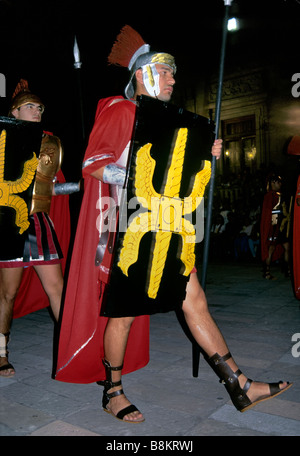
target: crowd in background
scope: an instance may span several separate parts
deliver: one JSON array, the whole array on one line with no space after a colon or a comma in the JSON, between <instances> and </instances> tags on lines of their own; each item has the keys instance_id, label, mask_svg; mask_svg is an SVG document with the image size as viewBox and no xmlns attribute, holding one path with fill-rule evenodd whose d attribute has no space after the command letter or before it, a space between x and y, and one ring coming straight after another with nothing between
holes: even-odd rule
<instances>
[{"instance_id":1,"label":"crowd in background","mask_svg":"<svg viewBox=\"0 0 300 456\"><path fill-rule=\"evenodd\" d=\"M253 260L260 261L260 222L263 199L267 190L266 186L266 182L268 174L271 170L261 169L253 174L247 171L240 174L232 174L226 177L220 175L216 177L216 183L215 187L212 220L210 243L210 257L216 259Z\"/></svg>"}]
</instances>

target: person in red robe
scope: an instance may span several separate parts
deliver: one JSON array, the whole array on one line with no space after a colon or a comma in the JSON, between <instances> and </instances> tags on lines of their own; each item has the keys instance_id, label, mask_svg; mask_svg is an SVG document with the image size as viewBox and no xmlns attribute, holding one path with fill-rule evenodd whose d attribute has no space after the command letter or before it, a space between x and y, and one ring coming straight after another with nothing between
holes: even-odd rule
<instances>
[{"instance_id":1,"label":"person in red robe","mask_svg":"<svg viewBox=\"0 0 300 456\"><path fill-rule=\"evenodd\" d=\"M15 375L15 370L12 364L8 362L7 349L12 319L17 318L50 305L54 320L58 322L63 286L63 275L70 237L70 219L68 194L79 190L79 183L66 183L61 169L62 149L60 139L50 133L44 132L41 142L41 146L36 174L34 180L33 192L29 218L29 224L24 241L23 256L17 258L5 257L0 259L0 375L7 378ZM27 80L20 80L12 99L9 115L19 120L31 122L41 122L44 106L39 97L29 91ZM54 220L57 225L57 232L54 227ZM56 197L57 201L51 204Z\"/></svg>"},{"instance_id":2,"label":"person in red robe","mask_svg":"<svg viewBox=\"0 0 300 456\"><path fill-rule=\"evenodd\" d=\"M268 179L267 188L268 190L264 197L262 208L260 228L261 236L261 258L264 265L264 278L270 280L274 279L270 272L271 263L279 259L284 255L285 271L288 275L290 270L289 266L290 258L289 252L290 246L287 231L288 223L284 223L287 219L288 214L287 213L286 203L282 201L282 180L280 176L273 174Z\"/></svg>"},{"instance_id":3,"label":"person in red robe","mask_svg":"<svg viewBox=\"0 0 300 456\"><path fill-rule=\"evenodd\" d=\"M95 266L96 252L100 236L99 232L105 222L105 212L110 209L106 206L110 201L110 185L97 179L92 175L98 170L112 163L117 163L125 169L130 142L134 125L136 105L131 101L120 96L103 99L99 101L95 118L95 124L91 133L83 162L84 193L75 238L64 304L59 346L56 379L76 383L88 383L100 381L105 379L105 369L102 362L104 356L103 337L108 319L100 316L101 308L105 292L105 287L108 282L112 258L107 249L105 257L99 266ZM143 367L149 362L149 316L140 316L135 319L129 337L125 354L123 373L125 374ZM124 307L128 298L124 296Z\"/></svg>"},{"instance_id":4,"label":"person in red robe","mask_svg":"<svg viewBox=\"0 0 300 456\"><path fill-rule=\"evenodd\" d=\"M110 274L111 258L109 251L116 226L111 225L107 237L107 224L114 224L115 217L111 215L109 204L118 199L118 192L124 184L126 172L128 148L133 133L137 95L147 95L168 103L171 98L175 81L174 76L176 69L174 58L166 53L150 52L150 48L136 31L125 25L117 38L109 58L110 63L127 67L132 72L125 92L127 99L116 97L100 100L83 163L83 173L85 188L73 252L64 305L55 378L61 381L81 383L99 382L104 385L102 406L104 410L121 421L140 423L144 421L144 416L127 398L123 392L121 380L123 374L133 371L146 365L149 359L149 315L114 317L113 302L107 310L105 293ZM210 315L204 292L200 285L194 268L190 276L182 308L187 323L195 339L205 352L209 364L223 381L237 409L243 411L261 401L276 396L291 386L287 383L271 384L252 382L239 371L217 326ZM222 140L216 140L211 152L218 158L221 154ZM107 317L100 316L104 305ZM130 300L130 296L124 296L124 306L126 310L126 300Z\"/></svg>"}]
</instances>

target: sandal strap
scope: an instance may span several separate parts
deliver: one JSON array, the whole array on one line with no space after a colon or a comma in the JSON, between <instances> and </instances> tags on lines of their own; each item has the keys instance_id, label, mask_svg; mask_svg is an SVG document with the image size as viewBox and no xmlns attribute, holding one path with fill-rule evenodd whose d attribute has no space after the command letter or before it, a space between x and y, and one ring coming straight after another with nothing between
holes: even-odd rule
<instances>
[{"instance_id":1,"label":"sandal strap","mask_svg":"<svg viewBox=\"0 0 300 456\"><path fill-rule=\"evenodd\" d=\"M10 363L6 363L8 364L3 365L0 367L0 371L8 370L9 369L13 369L14 371L14 368L12 364Z\"/></svg>"},{"instance_id":2,"label":"sandal strap","mask_svg":"<svg viewBox=\"0 0 300 456\"><path fill-rule=\"evenodd\" d=\"M112 371L117 371L122 370L123 366L124 365L122 365L117 367L109 366L109 369Z\"/></svg>"},{"instance_id":3,"label":"sandal strap","mask_svg":"<svg viewBox=\"0 0 300 456\"><path fill-rule=\"evenodd\" d=\"M121 420L128 414L136 411L140 411L132 404L131 404L118 412L116 416L118 418Z\"/></svg>"},{"instance_id":4,"label":"sandal strap","mask_svg":"<svg viewBox=\"0 0 300 456\"><path fill-rule=\"evenodd\" d=\"M111 371L117 371L122 370L123 366L123 364L120 366L114 367L110 365L109 361L105 360L107 359L102 359L103 365L104 363L105 368Z\"/></svg>"},{"instance_id":5,"label":"sandal strap","mask_svg":"<svg viewBox=\"0 0 300 456\"><path fill-rule=\"evenodd\" d=\"M99 381L96 383L105 387L104 391L107 395L107 391L112 388L117 386L121 386L122 383L121 380L114 382L112 380L111 372L114 371L118 371L122 370L123 366L123 363L121 366L117 366L115 367L110 365L109 361L105 360L107 359L102 359L103 364L105 368L106 375L106 379L103 381Z\"/></svg>"},{"instance_id":6,"label":"sandal strap","mask_svg":"<svg viewBox=\"0 0 300 456\"><path fill-rule=\"evenodd\" d=\"M217 365L221 362L225 362L229 359L233 357L232 356L230 352L229 352L223 356L220 356L216 353L217 354L213 356L209 359L214 360L215 364Z\"/></svg>"},{"instance_id":7,"label":"sandal strap","mask_svg":"<svg viewBox=\"0 0 300 456\"><path fill-rule=\"evenodd\" d=\"M272 396L276 394L281 391L280 384L281 384L284 382L280 381L276 383L269 383L270 393L271 397Z\"/></svg>"},{"instance_id":8,"label":"sandal strap","mask_svg":"<svg viewBox=\"0 0 300 456\"><path fill-rule=\"evenodd\" d=\"M119 386L123 383L122 382L121 380L116 382L112 382L108 380L105 380L101 381L97 381L96 383L101 386L104 386L106 391L114 387Z\"/></svg>"},{"instance_id":9,"label":"sandal strap","mask_svg":"<svg viewBox=\"0 0 300 456\"><path fill-rule=\"evenodd\" d=\"M251 385L253 381L252 380L248 378L245 383L245 384L242 389L246 395L247 391L248 392Z\"/></svg>"},{"instance_id":10,"label":"sandal strap","mask_svg":"<svg viewBox=\"0 0 300 456\"><path fill-rule=\"evenodd\" d=\"M217 353L209 359L214 363L215 366L221 365L220 364L224 366L228 374L228 378L222 378L220 379L220 383L227 383L227 382L231 383L239 377L242 373L240 369L237 369L236 373L232 371L232 370L226 362L228 359L232 358L232 356L230 352L229 352L223 356L219 356ZM226 363L225 365L223 364Z\"/></svg>"},{"instance_id":11,"label":"sandal strap","mask_svg":"<svg viewBox=\"0 0 300 456\"><path fill-rule=\"evenodd\" d=\"M238 370L236 372L232 372L232 374L226 379L221 378L219 381L221 383L225 384L230 383L228 384L235 382L233 381L238 380L238 378L242 373L240 369L236 369ZM250 385L249 386L246 391L249 389ZM252 382L251 380L250 382Z\"/></svg>"},{"instance_id":12,"label":"sandal strap","mask_svg":"<svg viewBox=\"0 0 300 456\"><path fill-rule=\"evenodd\" d=\"M230 384L234 383L235 380L238 380L238 378L242 373L241 369L237 369L236 372L233 373L225 379L223 378L220 379L220 383L226 384ZM214 359L214 357L211 358L214 362L216 366L220 364L222 364L232 357L231 353L229 351L228 353L221 357L217 354L215 355L217 355ZM242 389L246 395L253 381L252 380L248 378L245 383ZM227 370L229 369L231 370L229 366L227 365L228 366ZM273 384L275 388L277 384Z\"/></svg>"},{"instance_id":13,"label":"sandal strap","mask_svg":"<svg viewBox=\"0 0 300 456\"><path fill-rule=\"evenodd\" d=\"M109 400L114 397L119 396L124 394L124 393L123 389L121 389L114 392L110 393L109 394L106 390L105 393L108 400Z\"/></svg>"}]
</instances>

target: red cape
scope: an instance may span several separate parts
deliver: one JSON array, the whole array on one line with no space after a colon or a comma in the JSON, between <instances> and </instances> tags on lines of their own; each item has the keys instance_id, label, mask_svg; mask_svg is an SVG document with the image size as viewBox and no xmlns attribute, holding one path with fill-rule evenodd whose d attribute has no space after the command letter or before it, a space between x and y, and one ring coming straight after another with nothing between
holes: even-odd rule
<instances>
[{"instance_id":1,"label":"red cape","mask_svg":"<svg viewBox=\"0 0 300 456\"><path fill-rule=\"evenodd\" d=\"M261 259L264 263L268 256L268 251L270 243L269 244L268 238L271 226L272 210L274 206L274 192L270 191L265 194L263 202L261 217L260 229L261 239ZM284 249L279 243L276 247L274 252L272 256L272 261L275 261L279 259L283 253Z\"/></svg>"},{"instance_id":2,"label":"red cape","mask_svg":"<svg viewBox=\"0 0 300 456\"><path fill-rule=\"evenodd\" d=\"M94 126L84 158L83 175L85 182L85 188L77 228L71 262L64 305L60 334L56 375L56 380L75 383L91 383L105 379L105 371L101 360L104 356L103 339L107 318L99 316L106 282L99 267L95 266L95 256L99 238L97 222L100 217L99 201L108 194L108 185L102 183L90 175L93 171L118 160L131 137L135 113L135 104L120 98L123 103L118 102L111 106L111 98L99 102ZM149 362L149 316L136 317L132 325L127 345L122 373L125 374L143 367ZM127 300L131 296L124 296L124 306Z\"/></svg>"},{"instance_id":3,"label":"red cape","mask_svg":"<svg viewBox=\"0 0 300 456\"><path fill-rule=\"evenodd\" d=\"M19 291L14 305L13 318L18 318L33 312L49 306L49 300L33 267L28 267L23 270L23 275ZM70 235L70 224L69 201L69 195L52 196L50 211L49 215L54 224L55 229L58 239L61 248L64 256L62 260L62 268L64 272L69 245ZM56 175L57 179L57 182L65 182L64 175L60 169Z\"/></svg>"},{"instance_id":4,"label":"red cape","mask_svg":"<svg viewBox=\"0 0 300 456\"><path fill-rule=\"evenodd\" d=\"M297 184L297 188L294 205L294 210L293 233L293 267L294 289L296 297L300 300L300 239L299 235L300 231L300 177L299 175ZM297 205L297 198L299 202Z\"/></svg>"}]
</instances>

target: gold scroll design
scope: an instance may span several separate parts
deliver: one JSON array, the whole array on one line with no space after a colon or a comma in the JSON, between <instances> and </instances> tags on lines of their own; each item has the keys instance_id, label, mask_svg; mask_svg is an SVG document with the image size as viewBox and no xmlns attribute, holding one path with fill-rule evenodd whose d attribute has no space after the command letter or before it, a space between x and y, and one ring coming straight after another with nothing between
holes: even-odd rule
<instances>
[{"instance_id":1,"label":"gold scroll design","mask_svg":"<svg viewBox=\"0 0 300 456\"><path fill-rule=\"evenodd\" d=\"M150 231L155 231L155 242L147 293L150 298L155 299L159 289L171 238L174 232L182 237L182 247L180 259L185 267L181 275L188 276L195 265L195 247L196 233L194 225L184 217L196 210L203 198L204 192L211 175L211 165L210 161L205 161L203 169L196 174L192 190L189 196L183 199L179 198L181 180L188 132L187 128L181 128L178 132L170 166L167 176L164 194L159 194L154 190L152 182L156 164L150 153L152 143L142 146L137 153L136 164L135 193L139 203L149 211L145 212L133 218L125 234L118 264L123 273L127 276L129 267L137 261L140 242L144 234Z\"/></svg>"},{"instance_id":2,"label":"gold scroll design","mask_svg":"<svg viewBox=\"0 0 300 456\"><path fill-rule=\"evenodd\" d=\"M15 181L5 181L4 178L5 154L6 138L6 131L2 130L0 137L0 206L5 206L13 208L16 211L15 224L20 228L19 233L21 234L28 229L29 225L28 214L28 208L26 202L21 197L16 195L25 191L31 184L35 174L38 164L38 160L35 153L33 151L33 157L24 163L23 172L21 177Z\"/></svg>"}]
</instances>

